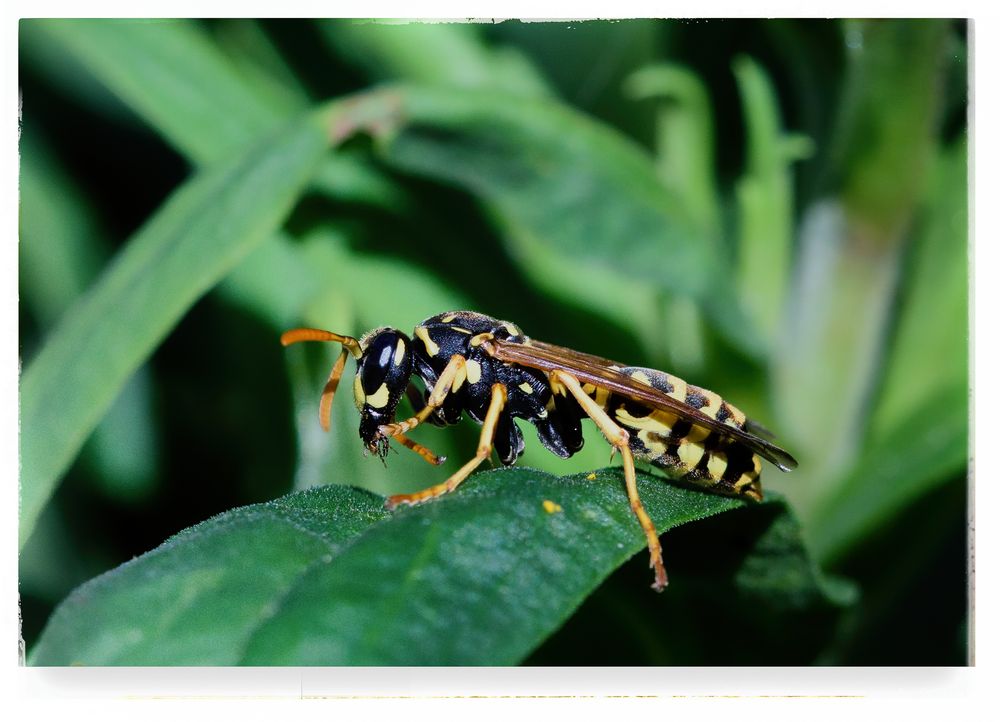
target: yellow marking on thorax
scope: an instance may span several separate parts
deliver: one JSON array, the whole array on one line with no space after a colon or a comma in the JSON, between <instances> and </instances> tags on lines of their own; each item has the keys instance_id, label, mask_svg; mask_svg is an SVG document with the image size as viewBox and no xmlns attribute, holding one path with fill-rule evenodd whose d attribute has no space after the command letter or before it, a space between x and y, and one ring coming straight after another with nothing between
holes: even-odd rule
<instances>
[{"instance_id":1,"label":"yellow marking on thorax","mask_svg":"<svg viewBox=\"0 0 1000 722\"><path fill-rule=\"evenodd\" d=\"M454 320L457 316L457 314L447 314L449 315L443 317L440 319L442 323L449 323Z\"/></svg>"},{"instance_id":2,"label":"yellow marking on thorax","mask_svg":"<svg viewBox=\"0 0 1000 722\"><path fill-rule=\"evenodd\" d=\"M584 383L581 388L587 396L592 396L595 390L596 390L596 386L590 383Z\"/></svg>"},{"instance_id":3,"label":"yellow marking on thorax","mask_svg":"<svg viewBox=\"0 0 1000 722\"><path fill-rule=\"evenodd\" d=\"M398 366L401 364L405 354L405 343L401 337L398 341L393 360L394 365Z\"/></svg>"},{"instance_id":4,"label":"yellow marking on thorax","mask_svg":"<svg viewBox=\"0 0 1000 722\"><path fill-rule=\"evenodd\" d=\"M526 394L533 394L533 388L529 382L523 382L517 387L521 390Z\"/></svg>"},{"instance_id":5,"label":"yellow marking on thorax","mask_svg":"<svg viewBox=\"0 0 1000 722\"><path fill-rule=\"evenodd\" d=\"M468 335L472 335L471 331L465 328L458 326L450 326L449 328L453 331L462 333Z\"/></svg>"},{"instance_id":6,"label":"yellow marking on thorax","mask_svg":"<svg viewBox=\"0 0 1000 722\"><path fill-rule=\"evenodd\" d=\"M508 322L503 322L503 327L513 336L519 336L523 334L520 329L514 325Z\"/></svg>"},{"instance_id":7,"label":"yellow marking on thorax","mask_svg":"<svg viewBox=\"0 0 1000 722\"><path fill-rule=\"evenodd\" d=\"M467 360L465 363L467 380L472 384L478 383L481 378L482 372L480 363L474 360Z\"/></svg>"},{"instance_id":8,"label":"yellow marking on thorax","mask_svg":"<svg viewBox=\"0 0 1000 722\"><path fill-rule=\"evenodd\" d=\"M563 510L560 505L550 500L546 499L547 500L543 500L542 505L545 511L550 514L560 512Z\"/></svg>"},{"instance_id":9,"label":"yellow marking on thorax","mask_svg":"<svg viewBox=\"0 0 1000 722\"><path fill-rule=\"evenodd\" d=\"M415 329L415 334L423 343L427 351L430 356L436 356L440 350L440 346L432 340L426 327L420 326Z\"/></svg>"},{"instance_id":10,"label":"yellow marking on thorax","mask_svg":"<svg viewBox=\"0 0 1000 722\"><path fill-rule=\"evenodd\" d=\"M389 390L387 385L383 382L374 394L368 395L366 398L366 403L374 408L382 408L387 405L389 397Z\"/></svg>"},{"instance_id":11,"label":"yellow marking on thorax","mask_svg":"<svg viewBox=\"0 0 1000 722\"><path fill-rule=\"evenodd\" d=\"M484 341L493 339L493 334L488 332L484 332L473 336L470 340L470 345L473 347L477 347L483 343Z\"/></svg>"}]
</instances>

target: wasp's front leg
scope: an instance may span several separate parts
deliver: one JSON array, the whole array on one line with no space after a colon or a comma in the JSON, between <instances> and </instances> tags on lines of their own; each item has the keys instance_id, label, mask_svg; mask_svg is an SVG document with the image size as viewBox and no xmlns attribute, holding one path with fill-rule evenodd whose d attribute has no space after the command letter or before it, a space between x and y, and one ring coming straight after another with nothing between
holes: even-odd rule
<instances>
[{"instance_id":1,"label":"wasp's front leg","mask_svg":"<svg viewBox=\"0 0 1000 722\"><path fill-rule=\"evenodd\" d=\"M435 384L428 399L426 406L415 415L403 421L380 426L378 430L380 437L389 438L406 433L425 421L438 408L442 406L449 393L458 390L466 380L466 361L463 356L456 354L451 358Z\"/></svg>"}]
</instances>

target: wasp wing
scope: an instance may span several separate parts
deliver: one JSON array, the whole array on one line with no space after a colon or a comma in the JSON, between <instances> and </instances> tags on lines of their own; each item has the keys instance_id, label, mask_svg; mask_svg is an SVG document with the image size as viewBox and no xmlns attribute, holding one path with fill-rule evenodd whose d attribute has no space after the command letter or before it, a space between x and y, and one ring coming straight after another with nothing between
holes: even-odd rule
<instances>
[{"instance_id":1,"label":"wasp wing","mask_svg":"<svg viewBox=\"0 0 1000 722\"><path fill-rule=\"evenodd\" d=\"M589 383L644 403L653 408L672 413L696 426L704 428L744 445L782 470L787 471L797 467L797 461L786 451L766 439L724 423L650 386L620 372L626 365L600 357L582 353L571 349L530 339L523 343L494 339L491 343L493 355L500 360L549 372L560 370L569 372L582 383Z\"/></svg>"}]
</instances>

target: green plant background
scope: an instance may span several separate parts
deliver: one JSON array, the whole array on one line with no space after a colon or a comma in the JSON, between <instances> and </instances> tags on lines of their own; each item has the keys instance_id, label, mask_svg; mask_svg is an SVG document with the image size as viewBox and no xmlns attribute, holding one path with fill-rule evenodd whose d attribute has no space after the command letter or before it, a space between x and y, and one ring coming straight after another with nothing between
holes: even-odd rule
<instances>
[{"instance_id":1,"label":"green plant background","mask_svg":"<svg viewBox=\"0 0 1000 722\"><path fill-rule=\"evenodd\" d=\"M968 660L967 25L957 21L649 21L414 25L344 21L23 21L19 29L22 118L20 187L21 507L19 571L23 636L28 664L967 664ZM644 543L603 440L590 428L583 452L565 462L546 453L527 428L527 451L515 469L484 471L435 504L388 515L380 497L433 484L475 448L475 425L417 430L414 436L450 461L436 470L409 453L391 454L386 465L362 455L351 400L337 397L330 435L319 430L318 395L337 350L320 344L282 349L276 338L288 326L313 325L355 335L382 324L408 330L428 315L460 307L518 322L529 335L637 365L663 368L723 394L769 428L801 462L791 475L765 469L766 502L753 506L676 487L642 472L639 490L662 533L671 586L652 594Z\"/></svg>"}]
</instances>

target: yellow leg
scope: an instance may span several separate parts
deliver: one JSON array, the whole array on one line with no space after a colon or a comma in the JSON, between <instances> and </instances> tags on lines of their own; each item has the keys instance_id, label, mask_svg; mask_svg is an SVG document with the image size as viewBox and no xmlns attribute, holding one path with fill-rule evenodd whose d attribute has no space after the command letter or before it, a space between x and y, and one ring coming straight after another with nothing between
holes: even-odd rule
<instances>
[{"instance_id":1,"label":"yellow leg","mask_svg":"<svg viewBox=\"0 0 1000 722\"><path fill-rule=\"evenodd\" d=\"M629 434L611 419L603 408L584 392L576 378L564 371L552 371L552 376L570 392L608 440L622 455L626 487L631 508L638 520L646 536L650 557L650 567L654 569L655 580L652 586L656 591L662 591L667 585L667 577L662 561L662 553L657 531L642 504L637 489L634 460L629 445Z\"/></svg>"},{"instance_id":2,"label":"yellow leg","mask_svg":"<svg viewBox=\"0 0 1000 722\"><path fill-rule=\"evenodd\" d=\"M433 465L441 465L446 459L446 457L438 456L426 447L416 442L402 434L397 434L392 437L401 444L421 456L424 460Z\"/></svg>"},{"instance_id":3,"label":"yellow leg","mask_svg":"<svg viewBox=\"0 0 1000 722\"><path fill-rule=\"evenodd\" d=\"M465 361L463 356L455 354L439 377L428 399L426 406L414 416L401 422L397 422L379 427L379 433L384 437L393 437L411 430L427 419L433 411L441 406L449 393L458 389L466 380Z\"/></svg>"},{"instance_id":4,"label":"yellow leg","mask_svg":"<svg viewBox=\"0 0 1000 722\"><path fill-rule=\"evenodd\" d=\"M491 401L484 420L476 455L460 469L442 483L412 494L395 495L388 498L386 504L387 508L392 509L402 504L411 505L421 503L452 491L468 477L491 453L498 420L507 400L506 388L501 383L495 383L491 390Z\"/></svg>"}]
</instances>

